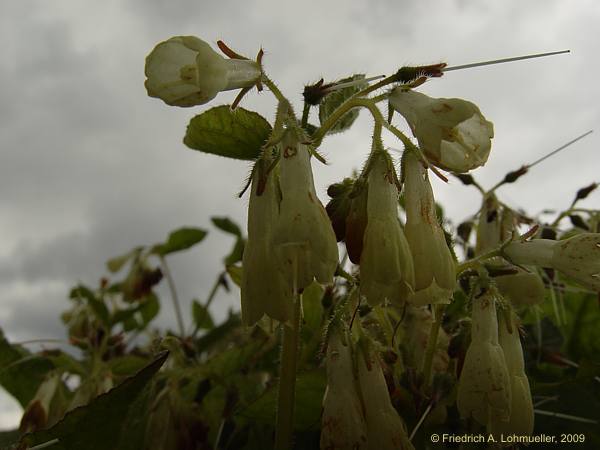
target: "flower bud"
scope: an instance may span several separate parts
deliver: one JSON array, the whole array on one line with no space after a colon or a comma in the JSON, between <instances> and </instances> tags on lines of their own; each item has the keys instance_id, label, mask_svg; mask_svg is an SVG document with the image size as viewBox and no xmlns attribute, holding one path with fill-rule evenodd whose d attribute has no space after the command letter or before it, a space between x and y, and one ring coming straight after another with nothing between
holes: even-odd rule
<instances>
[{"instance_id":1,"label":"flower bud","mask_svg":"<svg viewBox=\"0 0 600 450\"><path fill-rule=\"evenodd\" d=\"M526 305L530 306L542 303L545 297L546 291L544 284L540 276L534 272L527 272L521 268L517 268L517 273L498 276L493 278L502 297L509 299L512 305L517 306L522 306Z\"/></svg>"},{"instance_id":2,"label":"flower bud","mask_svg":"<svg viewBox=\"0 0 600 450\"><path fill-rule=\"evenodd\" d=\"M25 409L19 427L19 431L23 434L29 432L40 430L46 428L49 419L51 402L54 397L61 379L59 372L53 372L40 384L34 396Z\"/></svg>"},{"instance_id":3,"label":"flower bud","mask_svg":"<svg viewBox=\"0 0 600 450\"><path fill-rule=\"evenodd\" d=\"M281 199L279 219L273 235L273 241L280 264L291 287L295 276L297 288L307 287L315 278L320 282L325 283L331 282L338 263L338 252L336 239L331 223L323 206L316 195L310 161L310 156L307 146L301 143L295 131L287 129L281 143L280 177Z\"/></svg>"},{"instance_id":4,"label":"flower bud","mask_svg":"<svg viewBox=\"0 0 600 450\"><path fill-rule=\"evenodd\" d=\"M359 264L363 248L364 240L364 236L368 220L367 209L368 191L364 185L355 197L354 196L351 200L348 216L346 217L345 238L346 247L350 261L355 264Z\"/></svg>"},{"instance_id":5,"label":"flower bud","mask_svg":"<svg viewBox=\"0 0 600 450\"><path fill-rule=\"evenodd\" d=\"M176 36L158 44L146 58L145 72L146 78L145 85L149 96L159 98L171 106L189 107L204 104L210 101L221 91L250 87L258 81L262 74L258 63L250 60L234 59L226 59L218 54L205 42L193 36Z\"/></svg>"},{"instance_id":6,"label":"flower bud","mask_svg":"<svg viewBox=\"0 0 600 450\"><path fill-rule=\"evenodd\" d=\"M421 148L431 163L443 169L456 172L465 172L484 165L488 158L491 147L491 138L493 138L493 124L485 119L477 106L470 102L461 99L451 98L431 98L419 92L398 88L391 92L389 99L391 107L402 115L407 121Z\"/></svg>"},{"instance_id":7,"label":"flower bud","mask_svg":"<svg viewBox=\"0 0 600 450\"><path fill-rule=\"evenodd\" d=\"M379 152L374 156L373 165L368 175L367 208L367 223L364 234L363 249L360 261L361 292L365 295L370 305L377 305L386 299L401 304L406 301L413 290L415 276L411 252L398 218L398 190L393 180L393 175L388 165L390 156L384 152Z\"/></svg>"},{"instance_id":8,"label":"flower bud","mask_svg":"<svg viewBox=\"0 0 600 450\"><path fill-rule=\"evenodd\" d=\"M516 241L508 244L504 250L505 255L515 264L532 265L548 268L555 268L585 286L595 291L600 291L600 233L581 233L567 239L558 241L546 239L536 239L529 241Z\"/></svg>"},{"instance_id":9,"label":"flower bud","mask_svg":"<svg viewBox=\"0 0 600 450\"><path fill-rule=\"evenodd\" d=\"M495 305L495 293L489 290L473 301L471 343L467 351L462 371L460 375L457 397L457 407L462 417L472 417L482 425L487 425L491 414L503 421L509 420L511 409L511 396L509 376L503 352L498 341L498 326Z\"/></svg>"},{"instance_id":10,"label":"flower bud","mask_svg":"<svg viewBox=\"0 0 600 450\"><path fill-rule=\"evenodd\" d=\"M328 343L326 360L327 376L327 386L323 402L322 427L321 431L320 444L321 449L341 450L350 449L367 449L367 430L354 375L353 365L350 345L343 343L340 332L336 330L331 333Z\"/></svg>"},{"instance_id":11,"label":"flower bud","mask_svg":"<svg viewBox=\"0 0 600 450\"><path fill-rule=\"evenodd\" d=\"M292 317L293 297L293 292L288 286L281 269L273 257L273 230L277 223L279 212L279 196L275 169L267 177L263 169L266 164L265 160L259 160L253 174L248 213L248 237L243 254L243 267L241 289L241 298L242 318L245 325L250 326L260 320L264 314L281 322L286 322ZM259 195L259 186L261 186L263 177L266 177L263 192Z\"/></svg>"},{"instance_id":12,"label":"flower bud","mask_svg":"<svg viewBox=\"0 0 600 450\"><path fill-rule=\"evenodd\" d=\"M405 234L411 250L415 272L415 278L414 293L409 300L413 305L420 305L440 303L449 303L456 284L455 262L447 243L442 229L436 217L434 197L426 170L413 151L405 151L403 159L403 171L406 218Z\"/></svg>"},{"instance_id":13,"label":"flower bud","mask_svg":"<svg viewBox=\"0 0 600 450\"><path fill-rule=\"evenodd\" d=\"M380 362L376 356L362 348L358 358L358 378L364 406L368 432L368 450L415 450L409 439L404 422L392 405Z\"/></svg>"},{"instance_id":14,"label":"flower bud","mask_svg":"<svg viewBox=\"0 0 600 450\"><path fill-rule=\"evenodd\" d=\"M515 314L511 313L511 325L512 333L509 333L507 323L501 320L499 326L499 342L504 354L510 380L511 392L511 410L509 421L504 421L492 416L487 429L496 436L507 435L529 436L533 433L534 419L534 414L529 383L525 371L523 354Z\"/></svg>"}]
</instances>

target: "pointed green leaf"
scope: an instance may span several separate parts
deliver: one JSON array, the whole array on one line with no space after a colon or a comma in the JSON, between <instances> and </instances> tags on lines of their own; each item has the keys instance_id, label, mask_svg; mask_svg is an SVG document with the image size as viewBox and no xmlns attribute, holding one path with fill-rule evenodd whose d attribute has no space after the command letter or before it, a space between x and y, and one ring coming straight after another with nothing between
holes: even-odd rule
<instances>
[{"instance_id":1,"label":"pointed green leaf","mask_svg":"<svg viewBox=\"0 0 600 450\"><path fill-rule=\"evenodd\" d=\"M143 415L144 411L133 410L138 399L155 374L167 359L168 353L164 352L134 376L127 379L117 387L104 394L100 395L87 405L82 407L78 407L66 414L64 418L51 428L27 434L23 437L23 442L30 446L38 445L58 439L57 443L53 445L52 450L103 450L114 449L125 450L141 448L141 442L132 442L128 433L131 433L129 421L131 417Z\"/></svg>"},{"instance_id":2,"label":"pointed green leaf","mask_svg":"<svg viewBox=\"0 0 600 450\"><path fill-rule=\"evenodd\" d=\"M369 85L365 82L353 86L340 89L333 92L325 97L319 106L319 117L321 126L325 121L338 107L355 94ZM359 115L359 108L353 108L339 119L335 126L330 129L328 134L338 133L344 131L350 127ZM351 77L345 78L339 81L341 83L351 81L365 79L365 74L356 74Z\"/></svg>"},{"instance_id":3,"label":"pointed green leaf","mask_svg":"<svg viewBox=\"0 0 600 450\"><path fill-rule=\"evenodd\" d=\"M141 305L139 311L141 315L143 322L142 328L145 328L158 314L160 310L160 303L158 297L154 293L150 293Z\"/></svg>"},{"instance_id":4,"label":"pointed green leaf","mask_svg":"<svg viewBox=\"0 0 600 450\"><path fill-rule=\"evenodd\" d=\"M242 238L238 238L235 243L229 255L225 258L224 262L226 267L237 263L242 261L243 253L246 241Z\"/></svg>"},{"instance_id":5,"label":"pointed green leaf","mask_svg":"<svg viewBox=\"0 0 600 450\"><path fill-rule=\"evenodd\" d=\"M198 228L184 227L170 233L166 243L162 244L158 244L153 247L152 252L159 255L164 256L168 254L188 249L189 248L202 241L205 237L207 233L205 230Z\"/></svg>"},{"instance_id":6,"label":"pointed green leaf","mask_svg":"<svg viewBox=\"0 0 600 450\"><path fill-rule=\"evenodd\" d=\"M233 221L227 217L211 217L211 221L214 226L227 233L232 234L238 237L242 237L242 233L240 227Z\"/></svg>"},{"instance_id":7,"label":"pointed green leaf","mask_svg":"<svg viewBox=\"0 0 600 450\"><path fill-rule=\"evenodd\" d=\"M214 323L212 318L208 309L197 300L193 300L192 305L192 313L195 325L199 329L210 329L214 328Z\"/></svg>"},{"instance_id":8,"label":"pointed green leaf","mask_svg":"<svg viewBox=\"0 0 600 450\"><path fill-rule=\"evenodd\" d=\"M25 408L35 394L41 382L44 380L47 373L55 367L49 359L35 354L31 353L22 347L17 345L11 345L6 339L0 329L0 385L19 402Z\"/></svg>"},{"instance_id":9,"label":"pointed green leaf","mask_svg":"<svg viewBox=\"0 0 600 450\"><path fill-rule=\"evenodd\" d=\"M262 116L254 112L239 107L232 112L228 105L222 105L208 110L192 119L189 124L184 139L184 144L190 148L204 152L231 158L246 160L256 159L260 155L261 148L271 133L271 126Z\"/></svg>"}]
</instances>

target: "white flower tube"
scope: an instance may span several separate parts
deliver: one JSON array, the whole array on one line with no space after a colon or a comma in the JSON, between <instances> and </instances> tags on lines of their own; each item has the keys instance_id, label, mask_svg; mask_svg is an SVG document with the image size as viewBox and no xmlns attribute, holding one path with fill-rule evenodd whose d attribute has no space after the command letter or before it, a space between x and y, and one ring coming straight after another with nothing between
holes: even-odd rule
<instances>
[{"instance_id":1,"label":"white flower tube","mask_svg":"<svg viewBox=\"0 0 600 450\"><path fill-rule=\"evenodd\" d=\"M388 155L382 152L377 156L369 173L368 180L367 209L367 225L364 232L363 249L360 259L360 268L361 290L371 305L378 305L386 299L399 304L404 303L413 292L414 280L414 268L410 248L400 224L398 216L398 190L392 178L387 161Z\"/></svg>"},{"instance_id":2,"label":"white flower tube","mask_svg":"<svg viewBox=\"0 0 600 450\"><path fill-rule=\"evenodd\" d=\"M533 433L534 421L534 414L532 400L529 383L525 371L523 354L517 326L516 316L513 311L511 314L511 325L512 333L508 332L507 324L501 319L499 326L499 342L503 351L510 379L511 393L511 412L509 421L499 420L493 416L488 426L488 430L496 436L505 435L529 436Z\"/></svg>"},{"instance_id":3,"label":"white flower tube","mask_svg":"<svg viewBox=\"0 0 600 450\"><path fill-rule=\"evenodd\" d=\"M491 138L493 138L493 124L485 119L477 106L470 102L461 99L451 98L431 98L419 92L397 88L390 94L389 101L392 108L397 111L406 119L419 143L420 148L431 162L442 169L458 172L465 172L484 165L488 158L491 147Z\"/></svg>"},{"instance_id":4,"label":"white flower tube","mask_svg":"<svg viewBox=\"0 0 600 450\"><path fill-rule=\"evenodd\" d=\"M329 337L326 360L327 376L327 386L323 402L322 426L320 440L320 448L324 450L343 450L350 449L363 450L367 449L367 429L355 381L350 343L344 344L339 331L333 331Z\"/></svg>"},{"instance_id":5,"label":"white flower tube","mask_svg":"<svg viewBox=\"0 0 600 450\"><path fill-rule=\"evenodd\" d=\"M510 382L504 355L498 341L498 326L495 305L495 294L489 290L480 297L473 300L472 318L471 343L467 351L459 382L457 397L457 407L462 417L472 417L482 425L487 425L492 415L500 420L508 420L510 416L511 400Z\"/></svg>"},{"instance_id":6,"label":"white flower tube","mask_svg":"<svg viewBox=\"0 0 600 450\"><path fill-rule=\"evenodd\" d=\"M245 325L252 325L262 318L264 314L281 322L288 322L292 316L293 302L293 291L288 286L281 269L273 257L273 244L272 239L273 229L277 223L279 212L279 194L276 179L277 172L273 170L267 177L263 192L258 196L258 187L261 183L261 176L265 176L258 165L253 174L251 191L248 212L248 239L243 252L243 267L241 289L241 298L242 318ZM267 164L260 160L257 165Z\"/></svg>"},{"instance_id":7,"label":"white flower tube","mask_svg":"<svg viewBox=\"0 0 600 450\"><path fill-rule=\"evenodd\" d=\"M404 422L392 405L380 363L377 357L362 350L358 357L358 378L365 411L368 433L368 450L415 450L409 439Z\"/></svg>"},{"instance_id":8,"label":"white flower tube","mask_svg":"<svg viewBox=\"0 0 600 450\"><path fill-rule=\"evenodd\" d=\"M600 291L600 233L581 233L567 239L558 241L545 239L537 239L522 242L518 241L510 243L504 250L505 255L515 264L530 265L556 269L594 291Z\"/></svg>"},{"instance_id":9,"label":"white flower tube","mask_svg":"<svg viewBox=\"0 0 600 450\"><path fill-rule=\"evenodd\" d=\"M301 143L294 130L286 130L281 143L280 176L281 200L278 224L273 233L273 244L281 266L291 287L295 276L297 288L306 288L314 279L323 283L331 282L338 263L338 251L336 237L325 209L316 195L310 161L310 155L307 146Z\"/></svg>"},{"instance_id":10,"label":"white flower tube","mask_svg":"<svg viewBox=\"0 0 600 450\"><path fill-rule=\"evenodd\" d=\"M145 72L146 78L145 85L149 96L159 98L171 106L189 107L206 103L211 100L221 91L229 90L253 86L261 78L261 70L258 63L250 60L232 59L226 59L214 51L209 44L194 36L176 36L158 44L146 58Z\"/></svg>"},{"instance_id":11,"label":"white flower tube","mask_svg":"<svg viewBox=\"0 0 600 450\"><path fill-rule=\"evenodd\" d=\"M415 273L414 294L410 297L409 302L417 306L428 304L449 303L456 284L455 262L447 243L442 229L436 216L433 192L425 169L414 152L406 151L403 157L403 173L406 217L405 234L411 250Z\"/></svg>"}]
</instances>

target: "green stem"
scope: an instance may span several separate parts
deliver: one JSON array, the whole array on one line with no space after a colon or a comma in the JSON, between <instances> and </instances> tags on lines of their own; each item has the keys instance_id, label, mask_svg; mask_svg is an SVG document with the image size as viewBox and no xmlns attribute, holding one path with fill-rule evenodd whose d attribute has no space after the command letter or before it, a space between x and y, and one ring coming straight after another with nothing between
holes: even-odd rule
<instances>
[{"instance_id":1,"label":"green stem","mask_svg":"<svg viewBox=\"0 0 600 450\"><path fill-rule=\"evenodd\" d=\"M445 305L439 305L435 306L435 320L431 325L423 366L424 381L426 386L429 386L431 382L433 358L436 350L439 333L445 309Z\"/></svg>"},{"instance_id":2,"label":"green stem","mask_svg":"<svg viewBox=\"0 0 600 450\"><path fill-rule=\"evenodd\" d=\"M305 102L304 104L302 117L301 121L301 125L304 129L307 126L308 122L309 115L310 111L310 104L309 104Z\"/></svg>"},{"instance_id":3,"label":"green stem","mask_svg":"<svg viewBox=\"0 0 600 450\"><path fill-rule=\"evenodd\" d=\"M217 292L219 287L221 284L221 279L223 275L222 271L217 277L212 287L205 304L204 305L205 311L205 315L208 311L208 307L209 308ZM198 325L196 323L194 330L191 337L195 337L199 329Z\"/></svg>"},{"instance_id":4,"label":"green stem","mask_svg":"<svg viewBox=\"0 0 600 450\"><path fill-rule=\"evenodd\" d=\"M171 294L171 296L181 337L184 337L185 333L185 329L180 306L176 289L174 281L169 268L167 264L166 259L161 254L160 259L162 270L167 280Z\"/></svg>"},{"instance_id":5,"label":"green stem","mask_svg":"<svg viewBox=\"0 0 600 450\"><path fill-rule=\"evenodd\" d=\"M278 397L277 414L275 441L275 450L290 450L292 446L293 425L294 419L295 391L298 347L300 323L300 315L301 295L296 295L294 308L294 312L291 326L283 324L283 337L280 367L280 376Z\"/></svg>"},{"instance_id":6,"label":"green stem","mask_svg":"<svg viewBox=\"0 0 600 450\"><path fill-rule=\"evenodd\" d=\"M502 248L498 248L491 251L481 255L477 257L462 263L457 266L456 274L459 275L466 270L473 269L480 265L482 261L498 256L502 256Z\"/></svg>"}]
</instances>

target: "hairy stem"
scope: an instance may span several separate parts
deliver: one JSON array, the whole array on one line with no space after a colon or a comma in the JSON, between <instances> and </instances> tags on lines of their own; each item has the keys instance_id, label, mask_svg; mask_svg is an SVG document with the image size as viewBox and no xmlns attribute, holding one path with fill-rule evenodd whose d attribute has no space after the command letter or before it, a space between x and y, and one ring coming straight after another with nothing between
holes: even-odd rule
<instances>
[{"instance_id":1,"label":"hairy stem","mask_svg":"<svg viewBox=\"0 0 600 450\"><path fill-rule=\"evenodd\" d=\"M437 305L435 308L435 319L431 326L423 366L424 381L426 386L430 386L432 375L432 367L433 359L437 345L438 338L441 325L443 318L445 307L445 305Z\"/></svg>"},{"instance_id":2,"label":"hairy stem","mask_svg":"<svg viewBox=\"0 0 600 450\"><path fill-rule=\"evenodd\" d=\"M185 329L180 306L174 280L171 273L168 265L165 258L161 254L160 258L161 268L167 280L171 294L171 298L173 303L174 308L179 331L182 338L185 334Z\"/></svg>"},{"instance_id":3,"label":"hairy stem","mask_svg":"<svg viewBox=\"0 0 600 450\"><path fill-rule=\"evenodd\" d=\"M298 294L297 283L297 271L296 264L294 264L294 280L293 284L294 300L294 308L291 326L284 324L283 331L282 348L280 366L280 375L278 397L275 442L275 450L290 450L292 446L296 380L301 308L301 294Z\"/></svg>"}]
</instances>

